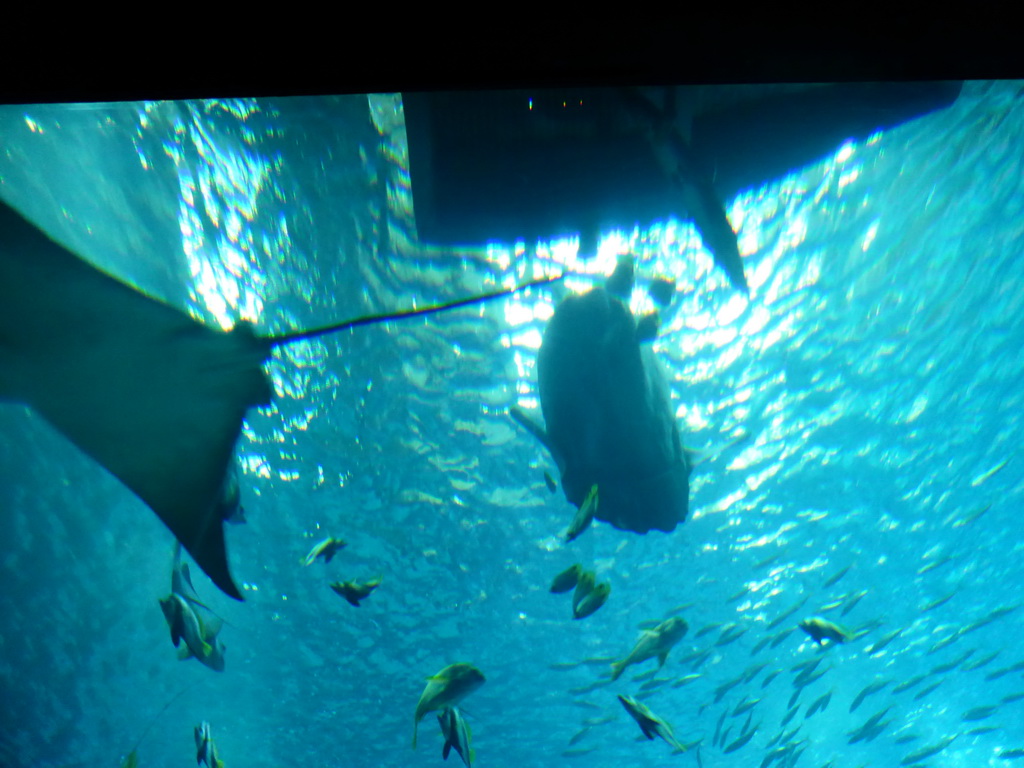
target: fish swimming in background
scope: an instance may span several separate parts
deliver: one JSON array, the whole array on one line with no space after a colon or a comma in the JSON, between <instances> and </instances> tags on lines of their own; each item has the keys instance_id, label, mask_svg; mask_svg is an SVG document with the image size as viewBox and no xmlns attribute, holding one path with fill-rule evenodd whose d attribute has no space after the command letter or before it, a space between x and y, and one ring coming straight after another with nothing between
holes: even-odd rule
<instances>
[{"instance_id":1,"label":"fish swimming in background","mask_svg":"<svg viewBox=\"0 0 1024 768\"><path fill-rule=\"evenodd\" d=\"M181 595L173 594L160 600L160 604L169 627L173 644L177 649L183 639L189 651L198 657L203 657L211 653L213 649L204 639L198 618L190 604Z\"/></svg>"},{"instance_id":2,"label":"fish swimming in background","mask_svg":"<svg viewBox=\"0 0 1024 768\"><path fill-rule=\"evenodd\" d=\"M470 747L471 737L471 730L459 710L454 707L448 707L437 716L445 742L442 753L443 759L447 760L452 748L460 755L467 768L471 768L476 752Z\"/></svg>"},{"instance_id":3,"label":"fish swimming in background","mask_svg":"<svg viewBox=\"0 0 1024 768\"><path fill-rule=\"evenodd\" d=\"M325 563L329 563L333 558L335 554L347 545L345 541L338 538L329 537L315 544L302 561L302 565L307 566L311 565L318 558L323 558Z\"/></svg>"},{"instance_id":4,"label":"fish swimming in background","mask_svg":"<svg viewBox=\"0 0 1024 768\"><path fill-rule=\"evenodd\" d=\"M849 630L820 617L811 617L801 621L798 626L820 646L824 646L826 640L836 643L846 643L856 638Z\"/></svg>"},{"instance_id":5,"label":"fish swimming in background","mask_svg":"<svg viewBox=\"0 0 1024 768\"><path fill-rule=\"evenodd\" d=\"M466 663L456 663L446 667L430 678L417 704L414 715L414 731L412 747L416 749L418 724L427 713L452 707L485 683L485 677L476 667Z\"/></svg>"},{"instance_id":6,"label":"fish swimming in background","mask_svg":"<svg viewBox=\"0 0 1024 768\"><path fill-rule=\"evenodd\" d=\"M573 615L575 619L579 620L588 617L594 613L604 605L611 591L611 585L608 582L597 584L582 597L578 602L574 602Z\"/></svg>"},{"instance_id":7,"label":"fish swimming in background","mask_svg":"<svg viewBox=\"0 0 1024 768\"><path fill-rule=\"evenodd\" d=\"M662 622L652 630L644 633L626 658L619 662L612 662L612 681L617 680L628 666L642 662L652 658L658 658L659 663L658 670L664 665L671 650L686 634L688 630L688 624L682 618L672 617Z\"/></svg>"},{"instance_id":8,"label":"fish swimming in background","mask_svg":"<svg viewBox=\"0 0 1024 768\"><path fill-rule=\"evenodd\" d=\"M214 741L212 737L211 730L209 723L204 721L198 726L194 726L194 735L197 752L197 765L204 763L210 768L224 768L224 762L219 759Z\"/></svg>"},{"instance_id":9,"label":"fish swimming in background","mask_svg":"<svg viewBox=\"0 0 1024 768\"><path fill-rule=\"evenodd\" d=\"M603 287L595 287L585 294L568 296L558 305L543 334L537 361L539 395L545 427L541 427L521 410L513 407L509 414L546 447L561 472L561 484L568 500L581 509L595 484L600 490L600 502L593 516L623 530L645 533L651 530L670 532L688 515L689 478L693 462L683 447L666 379L650 345L658 331L656 314L635 320L627 303L634 284L633 259L623 258Z\"/></svg>"},{"instance_id":10,"label":"fish swimming in background","mask_svg":"<svg viewBox=\"0 0 1024 768\"><path fill-rule=\"evenodd\" d=\"M6 204L0 201L0 401L25 403L128 487L155 512L218 587L233 598L243 599L229 572L221 508L227 474L246 413L252 408L271 405L273 392L264 365L278 346L354 327L428 314L505 296L524 287L552 282L549 278L455 302L385 315L369 316L314 329L260 337L252 325L241 321L229 332L210 327L98 270L51 238Z\"/></svg>"},{"instance_id":11,"label":"fish swimming in background","mask_svg":"<svg viewBox=\"0 0 1024 768\"><path fill-rule=\"evenodd\" d=\"M565 534L567 544L580 536L591 524L598 507L599 501L598 485L593 485L590 490L583 503L579 508L573 520Z\"/></svg>"},{"instance_id":12,"label":"fish swimming in background","mask_svg":"<svg viewBox=\"0 0 1024 768\"><path fill-rule=\"evenodd\" d=\"M226 649L219 636L224 621L199 599L191 581L188 564L181 561L181 544L176 542L171 583L171 596L159 601L172 632L172 642L175 638L175 621L181 621L188 632L194 632L199 639L190 641L186 635L186 645L180 648L178 642L173 643L179 648L179 659L184 660L195 657L206 666L216 671L224 671L225 665L224 653Z\"/></svg>"},{"instance_id":13,"label":"fish swimming in background","mask_svg":"<svg viewBox=\"0 0 1024 768\"><path fill-rule=\"evenodd\" d=\"M572 603L574 614L584 598L595 588L596 582L596 574L591 571L585 571L579 575L573 595L573 599Z\"/></svg>"},{"instance_id":14,"label":"fish swimming in background","mask_svg":"<svg viewBox=\"0 0 1024 768\"><path fill-rule=\"evenodd\" d=\"M625 709L640 727L643 734L648 740L653 740L656 735L661 738L678 752L686 752L688 748L677 741L670 725L655 714L648 708L634 698L618 694L618 699Z\"/></svg>"},{"instance_id":15,"label":"fish swimming in background","mask_svg":"<svg viewBox=\"0 0 1024 768\"><path fill-rule=\"evenodd\" d=\"M554 594L564 593L575 588L583 571L581 564L577 563L557 575L554 579L550 588L550 592Z\"/></svg>"},{"instance_id":16,"label":"fish swimming in background","mask_svg":"<svg viewBox=\"0 0 1024 768\"><path fill-rule=\"evenodd\" d=\"M355 607L360 607L360 601L364 599L381 584L381 578L378 578L361 584L354 582L337 582L330 584L331 588L338 594L345 598L349 603Z\"/></svg>"}]
</instances>

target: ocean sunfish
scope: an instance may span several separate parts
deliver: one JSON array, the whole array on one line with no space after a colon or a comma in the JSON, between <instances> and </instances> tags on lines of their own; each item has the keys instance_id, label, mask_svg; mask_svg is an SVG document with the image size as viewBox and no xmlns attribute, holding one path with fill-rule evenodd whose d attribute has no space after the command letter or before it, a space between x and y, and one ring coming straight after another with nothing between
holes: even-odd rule
<instances>
[{"instance_id":1,"label":"ocean sunfish","mask_svg":"<svg viewBox=\"0 0 1024 768\"><path fill-rule=\"evenodd\" d=\"M0 201L0 401L24 402L127 486L156 513L214 583L228 595L243 599L228 570L223 529L225 482L245 414L250 408L270 405L273 391L263 366L277 345L349 328L425 314L496 298L526 287L552 281L539 280L511 289L411 311L360 318L320 328L268 337L258 335L249 323L240 323L229 333L209 327L105 274L53 240L9 206Z\"/></svg>"},{"instance_id":2,"label":"ocean sunfish","mask_svg":"<svg viewBox=\"0 0 1024 768\"><path fill-rule=\"evenodd\" d=\"M539 392L544 428L516 407L509 413L546 446L558 467L566 498L579 508L595 484L601 493L594 517L621 529L644 534L651 530L671 531L687 517L691 461L683 447L666 380L650 344L657 332L656 316L650 315L636 322L626 302L634 284L632 259L622 259L605 286L565 298L556 309L543 334L537 362Z\"/></svg>"}]
</instances>

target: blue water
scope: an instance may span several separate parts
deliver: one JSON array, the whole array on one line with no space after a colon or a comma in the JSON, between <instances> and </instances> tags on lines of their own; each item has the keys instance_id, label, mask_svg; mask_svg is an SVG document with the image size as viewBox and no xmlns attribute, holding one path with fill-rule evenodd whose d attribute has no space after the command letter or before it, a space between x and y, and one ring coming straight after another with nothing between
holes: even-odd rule
<instances>
[{"instance_id":1,"label":"blue water","mask_svg":"<svg viewBox=\"0 0 1024 768\"><path fill-rule=\"evenodd\" d=\"M400 97L0 108L0 195L101 268L217 326L250 318L266 333L445 299L571 267L599 275L568 286L583 291L610 270L617 251L633 250L641 275L674 277L680 289L655 347L669 374L684 440L707 457L692 477L691 518L674 533L639 536L598 523L569 546L559 541L574 509L542 481L553 462L506 414L510 405L536 406L536 343L560 291L548 291L421 321L370 328L287 347L271 363L277 404L250 415L239 446L247 525L228 527L230 562L247 602L231 602L196 572L199 595L225 618L226 672L177 660L157 599L167 593L173 537L141 502L24 406L0 406L0 764L14 768L118 765L139 739L140 767L191 765L193 725L208 720L226 766L440 766L442 740L432 713L421 724L418 750L410 750L413 712L427 677L454 661L471 662L488 680L464 702L479 766L696 765L696 752L674 757L665 742L646 742L613 694L638 694L653 661L631 668L613 685L583 692L633 647L641 623L681 609L691 629L657 678L701 675L687 685L659 687L645 702L685 741L699 740L703 766L755 766L781 746L775 766L896 766L913 752L956 736L927 766L1004 766L1000 751L1024 748L1024 704L1022 671L993 674L1024 660L1021 539L1024 490L1024 258L1024 104L1020 83L968 83L954 107L836 151L820 163L728 202L751 287L750 301L731 290L687 221L665 222L649 231L607 233L599 260L582 266L571 244L466 253L416 248ZM584 621L572 621L568 599L547 593L552 575L580 560L613 585L607 605ZM747 697L755 697L751 742L728 755L712 743L717 722ZM870 633L851 643L819 651L795 625L815 613ZM328 582L381 576L384 583L355 610L330 590ZM797 714L782 728L799 663L820 658L824 674L801 693ZM349 542L331 564L298 565L310 546L328 534ZM850 733L887 707L878 737L848 745ZM875 680L892 682L850 712L855 696ZM828 708L805 719L809 704L831 690ZM987 720L963 721L966 710L996 706ZM715 701L717 688L749 671L751 675ZM970 626L1001 608L1014 609L975 630ZM725 719L735 741L747 715ZM875 654L871 646L895 629L903 632ZM602 721L569 746L590 718ZM929 674L906 692L898 684Z\"/></svg>"}]
</instances>

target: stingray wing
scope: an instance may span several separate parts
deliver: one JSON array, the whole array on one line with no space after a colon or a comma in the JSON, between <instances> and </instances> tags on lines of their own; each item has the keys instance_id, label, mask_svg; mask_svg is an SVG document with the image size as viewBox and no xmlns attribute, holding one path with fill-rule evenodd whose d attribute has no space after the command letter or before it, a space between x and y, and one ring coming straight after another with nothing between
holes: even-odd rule
<instances>
[{"instance_id":1,"label":"stingray wing","mask_svg":"<svg viewBox=\"0 0 1024 768\"><path fill-rule=\"evenodd\" d=\"M104 274L54 242L10 208L0 204L0 398L26 402L78 446L117 477L153 509L213 581L230 596L242 598L228 571L222 523L215 507L246 409L270 402L270 389L261 365L270 349L245 326L229 333L214 330Z\"/></svg>"}]
</instances>

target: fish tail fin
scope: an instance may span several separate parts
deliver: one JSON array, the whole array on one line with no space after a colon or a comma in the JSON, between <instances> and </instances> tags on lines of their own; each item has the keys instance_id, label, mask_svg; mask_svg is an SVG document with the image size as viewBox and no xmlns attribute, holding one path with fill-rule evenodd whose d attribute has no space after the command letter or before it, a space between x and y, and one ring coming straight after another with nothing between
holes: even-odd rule
<instances>
[{"instance_id":1,"label":"fish tail fin","mask_svg":"<svg viewBox=\"0 0 1024 768\"><path fill-rule=\"evenodd\" d=\"M611 667L612 671L612 675L611 680L614 681L618 679L621 675L625 668L625 665L621 662L612 662Z\"/></svg>"}]
</instances>

